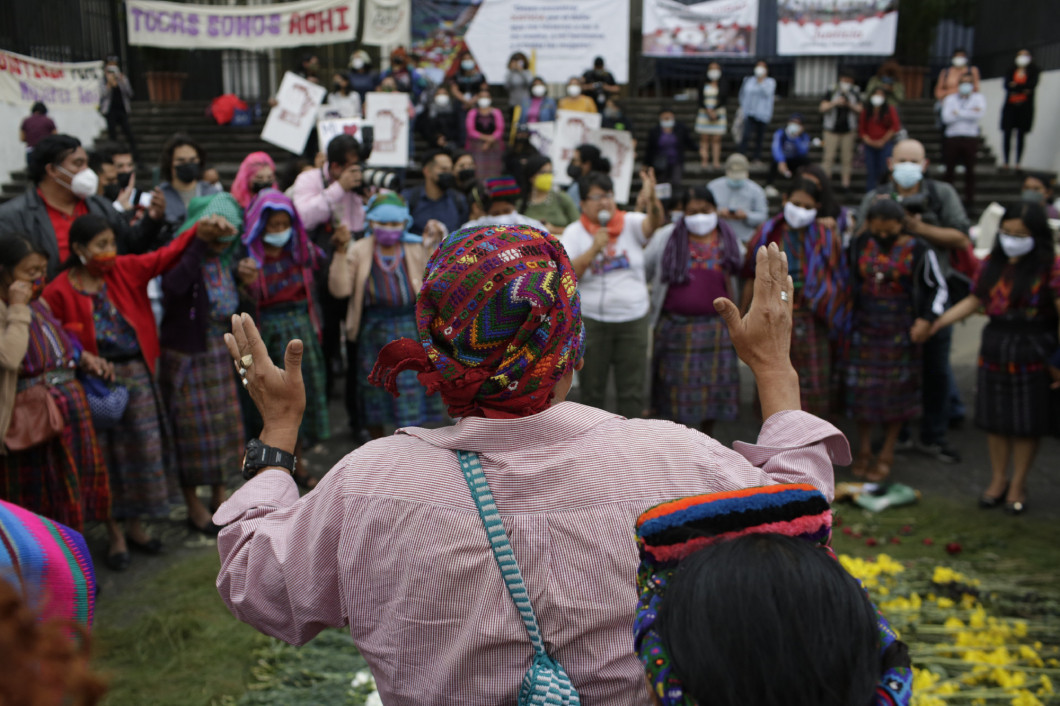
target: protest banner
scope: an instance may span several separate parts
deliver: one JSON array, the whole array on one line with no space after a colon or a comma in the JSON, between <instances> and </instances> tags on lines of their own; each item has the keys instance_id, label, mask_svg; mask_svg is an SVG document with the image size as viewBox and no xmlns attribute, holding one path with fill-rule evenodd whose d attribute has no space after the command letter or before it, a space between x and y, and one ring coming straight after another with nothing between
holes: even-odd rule
<instances>
[{"instance_id":1,"label":"protest banner","mask_svg":"<svg viewBox=\"0 0 1060 706\"><path fill-rule=\"evenodd\" d=\"M347 134L352 136L360 142L363 142L362 131L369 124L362 118L337 118L335 119L327 119L318 121L316 126L320 151L325 152L331 140L341 134Z\"/></svg>"},{"instance_id":2,"label":"protest banner","mask_svg":"<svg viewBox=\"0 0 1060 706\"><path fill-rule=\"evenodd\" d=\"M267 49L350 42L354 40L358 13L358 0L313 0L265 5L228 6L177 3L158 0L126 0L127 32L129 45L165 47L179 49Z\"/></svg>"},{"instance_id":3,"label":"protest banner","mask_svg":"<svg viewBox=\"0 0 1060 706\"><path fill-rule=\"evenodd\" d=\"M372 167L404 168L408 167L409 157L410 103L408 93L398 93L368 92L365 97L364 122L373 126L374 132L373 150L367 164Z\"/></svg>"},{"instance_id":4,"label":"protest banner","mask_svg":"<svg viewBox=\"0 0 1060 706\"><path fill-rule=\"evenodd\" d=\"M28 106L40 100L53 110L84 110L93 111L98 110L103 73L103 61L68 63L51 62L0 50L0 101Z\"/></svg>"},{"instance_id":5,"label":"protest banner","mask_svg":"<svg viewBox=\"0 0 1060 706\"><path fill-rule=\"evenodd\" d=\"M550 155L551 153L555 124L554 122L536 122L527 124L527 128L529 132L529 139L532 146L542 155Z\"/></svg>"},{"instance_id":6,"label":"protest banner","mask_svg":"<svg viewBox=\"0 0 1060 706\"><path fill-rule=\"evenodd\" d=\"M644 0L642 19L642 52L645 56L668 57L725 56L749 56L755 53L759 4L758 0L712 0L685 5L675 0Z\"/></svg>"},{"instance_id":7,"label":"protest banner","mask_svg":"<svg viewBox=\"0 0 1060 706\"><path fill-rule=\"evenodd\" d=\"M408 45L410 37L411 0L365 0L364 11L363 44L377 46L385 46Z\"/></svg>"},{"instance_id":8,"label":"protest banner","mask_svg":"<svg viewBox=\"0 0 1060 706\"><path fill-rule=\"evenodd\" d=\"M285 72L276 96L277 105L271 109L261 134L261 139L296 154L301 154L311 132L314 128L318 109L326 94L326 89L306 80L291 72Z\"/></svg>"},{"instance_id":9,"label":"protest banner","mask_svg":"<svg viewBox=\"0 0 1060 706\"><path fill-rule=\"evenodd\" d=\"M894 53L898 19L897 0L778 0L777 53L781 55L890 55Z\"/></svg>"},{"instance_id":10,"label":"protest banner","mask_svg":"<svg viewBox=\"0 0 1060 706\"><path fill-rule=\"evenodd\" d=\"M594 132L590 140L594 144L601 150L602 155L611 162L610 176L613 183L615 200L616 204L625 204L629 202L632 180L634 172L634 163L636 157L633 134L629 131L609 129L601 129Z\"/></svg>"},{"instance_id":11,"label":"protest banner","mask_svg":"<svg viewBox=\"0 0 1060 706\"><path fill-rule=\"evenodd\" d=\"M601 128L602 119L601 114L559 110L555 121L554 134L550 155L553 168L554 182L561 186L568 186L572 181L566 172L576 147L581 144L593 142L594 133Z\"/></svg>"}]
</instances>

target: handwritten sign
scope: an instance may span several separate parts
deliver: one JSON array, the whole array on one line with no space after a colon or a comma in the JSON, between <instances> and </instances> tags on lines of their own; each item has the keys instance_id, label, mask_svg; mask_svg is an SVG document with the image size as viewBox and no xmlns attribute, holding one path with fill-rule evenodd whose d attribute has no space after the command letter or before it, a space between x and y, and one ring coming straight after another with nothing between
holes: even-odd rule
<instances>
[{"instance_id":1,"label":"handwritten sign","mask_svg":"<svg viewBox=\"0 0 1060 706\"><path fill-rule=\"evenodd\" d=\"M408 94L404 93L368 92L365 97L365 122L373 126L374 134L373 150L367 164L372 167L404 168L408 166L409 156L410 103Z\"/></svg>"},{"instance_id":2,"label":"handwritten sign","mask_svg":"<svg viewBox=\"0 0 1060 706\"><path fill-rule=\"evenodd\" d=\"M103 72L103 61L68 63L49 62L0 50L0 100L13 104L30 105L41 100L51 109L98 110Z\"/></svg>"},{"instance_id":3,"label":"handwritten sign","mask_svg":"<svg viewBox=\"0 0 1060 706\"><path fill-rule=\"evenodd\" d=\"M271 109L261 134L262 139L296 154L301 154L316 122L317 111L326 94L326 88L310 82L291 72L286 72L276 96L277 105Z\"/></svg>"},{"instance_id":4,"label":"handwritten sign","mask_svg":"<svg viewBox=\"0 0 1060 706\"><path fill-rule=\"evenodd\" d=\"M567 174L567 168L577 146L586 143L593 144L594 133L601 128L602 118L600 114L561 110L557 112L550 156L553 168L554 182L561 186L568 186L572 180Z\"/></svg>"}]
</instances>

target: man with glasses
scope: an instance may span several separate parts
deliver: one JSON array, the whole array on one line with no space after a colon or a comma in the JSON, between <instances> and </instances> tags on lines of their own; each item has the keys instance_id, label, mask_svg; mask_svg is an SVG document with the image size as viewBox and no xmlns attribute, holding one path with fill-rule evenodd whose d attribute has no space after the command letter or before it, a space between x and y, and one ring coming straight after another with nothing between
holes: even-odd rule
<instances>
[{"instance_id":1,"label":"man with glasses","mask_svg":"<svg viewBox=\"0 0 1060 706\"><path fill-rule=\"evenodd\" d=\"M639 198L649 204L647 213L623 212L616 207L611 177L600 172L590 172L579 180L582 218L565 228L562 239L578 280L585 334L584 366L580 374L581 403L599 408L604 408L608 377L613 371L616 389L617 413L627 418L641 417L645 409L645 380L647 371L649 300L645 270L644 248L655 230L665 224L664 208L655 193L655 176L652 169L641 171L642 189Z\"/></svg>"}]
</instances>

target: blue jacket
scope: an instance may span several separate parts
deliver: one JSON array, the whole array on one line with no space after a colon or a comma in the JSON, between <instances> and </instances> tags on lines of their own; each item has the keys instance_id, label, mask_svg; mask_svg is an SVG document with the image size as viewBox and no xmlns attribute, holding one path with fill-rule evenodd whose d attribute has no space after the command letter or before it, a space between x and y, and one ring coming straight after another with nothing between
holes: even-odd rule
<instances>
[{"instance_id":1,"label":"blue jacket","mask_svg":"<svg viewBox=\"0 0 1060 706\"><path fill-rule=\"evenodd\" d=\"M556 119L557 105L556 100L547 96L543 97L537 122L552 122ZM529 122L527 116L529 115L531 100L529 97L521 101L519 123L522 124Z\"/></svg>"},{"instance_id":2,"label":"blue jacket","mask_svg":"<svg viewBox=\"0 0 1060 706\"><path fill-rule=\"evenodd\" d=\"M774 133L771 150L773 158L777 163L786 162L789 158L799 156L806 156L810 150L811 140L810 136L804 131L796 138L792 139L787 134L785 128L780 128Z\"/></svg>"}]
</instances>

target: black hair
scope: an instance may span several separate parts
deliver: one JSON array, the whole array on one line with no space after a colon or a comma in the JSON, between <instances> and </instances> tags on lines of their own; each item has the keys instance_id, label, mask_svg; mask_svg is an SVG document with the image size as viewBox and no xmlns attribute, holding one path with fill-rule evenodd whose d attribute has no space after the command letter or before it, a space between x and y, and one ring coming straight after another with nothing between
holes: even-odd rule
<instances>
[{"instance_id":1,"label":"black hair","mask_svg":"<svg viewBox=\"0 0 1060 706\"><path fill-rule=\"evenodd\" d=\"M33 103L31 109L31 113L36 114L46 115L48 111L46 105L41 101L37 101Z\"/></svg>"},{"instance_id":2,"label":"black hair","mask_svg":"<svg viewBox=\"0 0 1060 706\"><path fill-rule=\"evenodd\" d=\"M804 178L796 178L787 191L789 197L797 191L803 191L812 197L816 203L823 205L822 200L822 189L814 182Z\"/></svg>"},{"instance_id":3,"label":"black hair","mask_svg":"<svg viewBox=\"0 0 1060 706\"><path fill-rule=\"evenodd\" d=\"M202 146L189 135L185 133L178 132L169 137L164 144L162 150L160 162L160 170L161 178L165 180L173 180L173 154L178 147L185 146L191 146L196 152L198 157L201 171L206 171L206 153Z\"/></svg>"},{"instance_id":4,"label":"black hair","mask_svg":"<svg viewBox=\"0 0 1060 706\"><path fill-rule=\"evenodd\" d=\"M1056 184L1056 176L1051 173L1036 171L1031 171L1024 171L1023 178L1024 183L1028 178L1032 178L1040 182L1047 191L1054 191Z\"/></svg>"},{"instance_id":5,"label":"black hair","mask_svg":"<svg viewBox=\"0 0 1060 706\"><path fill-rule=\"evenodd\" d=\"M1023 256L1016 262L1010 302L1020 302L1028 294L1032 283L1039 277L1048 278L1055 258L1052 232L1049 226L1047 213L1041 204L1021 201L1007 204L1001 222L1017 218L1026 226L1035 242L1035 246L1031 253ZM981 298L986 297L1009 265L1009 258L1002 249L1000 236L998 237L990 254L983 267L974 293Z\"/></svg>"},{"instance_id":6,"label":"black hair","mask_svg":"<svg viewBox=\"0 0 1060 706\"><path fill-rule=\"evenodd\" d=\"M481 180L475 180L467 190L467 197L470 203L477 203L487 215L492 205L492 199Z\"/></svg>"},{"instance_id":7,"label":"black hair","mask_svg":"<svg viewBox=\"0 0 1060 706\"><path fill-rule=\"evenodd\" d=\"M609 174L611 170L611 162L603 156L601 150L593 144L583 143L585 144L578 145L575 149L579 156L581 163L590 165L590 172L601 172L605 174Z\"/></svg>"},{"instance_id":8,"label":"black hair","mask_svg":"<svg viewBox=\"0 0 1060 706\"><path fill-rule=\"evenodd\" d=\"M301 56L301 64L303 65L310 62L315 58L317 58L317 54L313 52L304 52Z\"/></svg>"},{"instance_id":9,"label":"black hair","mask_svg":"<svg viewBox=\"0 0 1060 706\"><path fill-rule=\"evenodd\" d=\"M852 69L844 67L844 68L839 69L837 76L840 78L849 78L854 79L855 75Z\"/></svg>"},{"instance_id":10,"label":"black hair","mask_svg":"<svg viewBox=\"0 0 1060 706\"><path fill-rule=\"evenodd\" d=\"M664 113L668 112L676 115L676 113L672 106L667 104L663 104L658 111L658 115L660 116Z\"/></svg>"},{"instance_id":11,"label":"black hair","mask_svg":"<svg viewBox=\"0 0 1060 706\"><path fill-rule=\"evenodd\" d=\"M106 142L98 142L89 154L89 166L99 174L99 168L104 164L113 164L113 158L115 154L125 154L122 150L116 143Z\"/></svg>"},{"instance_id":12,"label":"black hair","mask_svg":"<svg viewBox=\"0 0 1060 706\"><path fill-rule=\"evenodd\" d=\"M276 176L277 190L284 192L293 185L298 176L307 166L311 166L307 159L299 157L294 157L284 162L283 166L277 169Z\"/></svg>"},{"instance_id":13,"label":"black hair","mask_svg":"<svg viewBox=\"0 0 1060 706\"><path fill-rule=\"evenodd\" d=\"M422 159L422 163L424 168L432 164L435 159L440 156L448 156L455 164L456 158L451 151L443 148L435 148L426 152Z\"/></svg>"},{"instance_id":14,"label":"black hair","mask_svg":"<svg viewBox=\"0 0 1060 706\"><path fill-rule=\"evenodd\" d=\"M11 272L27 257L32 254L37 254L47 258L47 253L27 236L19 232L0 233L0 277Z\"/></svg>"},{"instance_id":15,"label":"black hair","mask_svg":"<svg viewBox=\"0 0 1060 706\"><path fill-rule=\"evenodd\" d=\"M608 193L613 193L613 181L607 173L598 171L591 171L578 179L580 198L584 201L593 187L597 187Z\"/></svg>"},{"instance_id":16,"label":"black hair","mask_svg":"<svg viewBox=\"0 0 1060 706\"><path fill-rule=\"evenodd\" d=\"M798 168L795 172L796 179L805 174L812 175L820 184L820 196L818 200L821 204L819 211L821 216L833 218L838 218L841 212L841 205L836 197L830 176L818 163L809 163Z\"/></svg>"},{"instance_id":17,"label":"black hair","mask_svg":"<svg viewBox=\"0 0 1060 706\"><path fill-rule=\"evenodd\" d=\"M689 187L682 191L677 204L683 212L691 200L704 200L717 208L717 203L715 197L710 189L705 186L698 185Z\"/></svg>"},{"instance_id":18,"label":"black hair","mask_svg":"<svg viewBox=\"0 0 1060 706\"><path fill-rule=\"evenodd\" d=\"M361 144L354 136L347 134L340 134L333 138L328 144L326 150L326 156L329 164L348 164L348 158L351 153L356 155L357 161L361 161Z\"/></svg>"},{"instance_id":19,"label":"black hair","mask_svg":"<svg viewBox=\"0 0 1060 706\"><path fill-rule=\"evenodd\" d=\"M517 51L509 57L509 63L517 59L522 59L527 68L529 64L529 60L527 56L521 51Z\"/></svg>"},{"instance_id":20,"label":"black hair","mask_svg":"<svg viewBox=\"0 0 1060 706\"><path fill-rule=\"evenodd\" d=\"M90 213L79 217L71 224L69 231L69 246L70 253L67 259L60 267L60 271L68 269L80 263L80 258L74 253L73 246L78 245L86 246L97 236L107 230L111 229L109 222L102 216Z\"/></svg>"},{"instance_id":21,"label":"black hair","mask_svg":"<svg viewBox=\"0 0 1060 706\"><path fill-rule=\"evenodd\" d=\"M697 703L713 706L778 703L806 706L847 706L869 704L883 670L875 610L858 582L823 549L803 539L776 534L756 534L710 545L680 562L659 608L657 627L686 693Z\"/></svg>"},{"instance_id":22,"label":"black hair","mask_svg":"<svg viewBox=\"0 0 1060 706\"><path fill-rule=\"evenodd\" d=\"M871 203L866 213L865 223L875 219L904 222L906 211L899 202L891 198L879 198Z\"/></svg>"},{"instance_id":23,"label":"black hair","mask_svg":"<svg viewBox=\"0 0 1060 706\"><path fill-rule=\"evenodd\" d=\"M524 163L520 182L520 186L522 190L523 196L519 209L520 212L525 211L529 204L529 200L531 196L534 177L538 174L544 166L551 163L550 158L546 155L538 153L527 157Z\"/></svg>"},{"instance_id":24,"label":"black hair","mask_svg":"<svg viewBox=\"0 0 1060 706\"><path fill-rule=\"evenodd\" d=\"M951 56L955 55L959 53L968 56L968 52L962 47L957 47L951 52Z\"/></svg>"},{"instance_id":25,"label":"black hair","mask_svg":"<svg viewBox=\"0 0 1060 706\"><path fill-rule=\"evenodd\" d=\"M81 147L81 142L74 136L63 134L54 134L46 137L36 145L30 155L27 170L30 180L35 184L39 184L46 175L45 167L49 165L58 166L72 153Z\"/></svg>"},{"instance_id":26,"label":"black hair","mask_svg":"<svg viewBox=\"0 0 1060 706\"><path fill-rule=\"evenodd\" d=\"M605 64L605 60L603 56L598 56L594 58L594 67L599 66L604 66Z\"/></svg>"}]
</instances>

